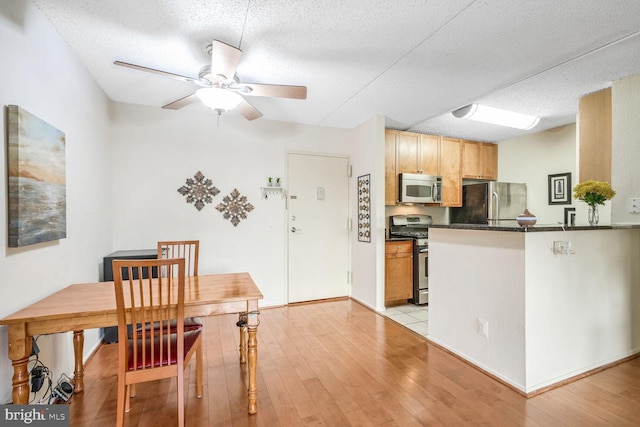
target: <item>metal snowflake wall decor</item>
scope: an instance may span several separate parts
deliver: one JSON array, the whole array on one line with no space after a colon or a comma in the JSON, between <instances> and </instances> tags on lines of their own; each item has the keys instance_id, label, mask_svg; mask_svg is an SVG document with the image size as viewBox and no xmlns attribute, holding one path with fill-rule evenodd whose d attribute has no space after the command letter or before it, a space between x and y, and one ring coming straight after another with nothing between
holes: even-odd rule
<instances>
[{"instance_id":1,"label":"metal snowflake wall decor","mask_svg":"<svg viewBox=\"0 0 640 427\"><path fill-rule=\"evenodd\" d=\"M241 219L247 219L247 213L253 210L254 206L247 202L247 198L239 193L237 189L234 189L231 193L223 198L223 203L218 204L216 207L217 210L223 213L223 219L229 219L234 226L237 226Z\"/></svg>"},{"instance_id":2,"label":"metal snowflake wall decor","mask_svg":"<svg viewBox=\"0 0 640 427\"><path fill-rule=\"evenodd\" d=\"M204 175L199 171L194 175L194 179L190 178L186 179L186 185L179 188L177 191L184 196L186 196L186 202L194 204L195 208L199 211L205 206L205 203L212 203L212 197L221 192L215 187L210 179L205 179Z\"/></svg>"}]
</instances>

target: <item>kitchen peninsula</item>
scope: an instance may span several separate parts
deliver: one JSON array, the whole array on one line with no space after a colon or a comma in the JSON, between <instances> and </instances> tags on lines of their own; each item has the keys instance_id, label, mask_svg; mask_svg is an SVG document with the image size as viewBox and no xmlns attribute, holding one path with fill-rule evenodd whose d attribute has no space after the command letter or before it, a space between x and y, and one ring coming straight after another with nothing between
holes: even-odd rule
<instances>
[{"instance_id":1,"label":"kitchen peninsula","mask_svg":"<svg viewBox=\"0 0 640 427\"><path fill-rule=\"evenodd\" d=\"M568 227L537 225L529 228L455 224L429 227L430 298L429 321L429 339L463 358L526 395L532 395L572 378L623 360L640 352L640 225ZM563 254L553 254L554 241L570 242L570 249Z\"/></svg>"}]
</instances>

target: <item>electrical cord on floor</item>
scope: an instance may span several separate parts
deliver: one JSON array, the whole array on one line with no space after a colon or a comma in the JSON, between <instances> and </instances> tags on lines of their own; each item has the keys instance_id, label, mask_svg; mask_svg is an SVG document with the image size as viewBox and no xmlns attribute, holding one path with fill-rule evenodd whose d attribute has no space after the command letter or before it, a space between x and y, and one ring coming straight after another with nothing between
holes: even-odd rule
<instances>
[{"instance_id":1,"label":"electrical cord on floor","mask_svg":"<svg viewBox=\"0 0 640 427\"><path fill-rule=\"evenodd\" d=\"M29 370L31 390L33 397L29 404L33 404L36 398L37 393L42 387L42 386L46 380L48 384L47 389L44 394L35 404L43 404L48 398L50 400L52 389L52 384L51 373L48 367L43 364L39 359L39 349L36 342L39 337L34 337L32 345L33 350L30 357L35 357L33 367Z\"/></svg>"}]
</instances>

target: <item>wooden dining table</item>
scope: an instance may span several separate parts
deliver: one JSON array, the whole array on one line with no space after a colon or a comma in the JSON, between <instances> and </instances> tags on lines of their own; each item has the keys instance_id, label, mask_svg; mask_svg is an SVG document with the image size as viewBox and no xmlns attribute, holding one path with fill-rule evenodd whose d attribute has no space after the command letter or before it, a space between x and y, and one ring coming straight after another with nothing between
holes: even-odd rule
<instances>
[{"instance_id":1,"label":"wooden dining table","mask_svg":"<svg viewBox=\"0 0 640 427\"><path fill-rule=\"evenodd\" d=\"M84 330L117 325L117 315L114 282L98 282L71 285L24 308L0 320L0 325L8 325L8 355L13 365L12 394L14 404L28 404L30 386L27 366L32 350L32 337L39 335L73 331L74 359L74 393L82 392L84 388L83 378L84 374L83 356ZM185 317L197 317L230 313L239 313L240 341L239 351L240 363L246 363L248 368L248 413L254 415L257 411L257 386L256 382L257 360L257 331L259 320L258 301L264 297L248 272L241 273L211 274L193 276L185 278Z\"/></svg>"}]
</instances>

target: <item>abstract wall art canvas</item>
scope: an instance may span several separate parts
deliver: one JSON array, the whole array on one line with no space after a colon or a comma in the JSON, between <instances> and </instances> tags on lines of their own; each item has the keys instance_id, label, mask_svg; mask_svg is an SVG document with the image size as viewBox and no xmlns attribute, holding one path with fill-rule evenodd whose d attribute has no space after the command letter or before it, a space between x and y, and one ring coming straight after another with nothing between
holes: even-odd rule
<instances>
[{"instance_id":1,"label":"abstract wall art canvas","mask_svg":"<svg viewBox=\"0 0 640 427\"><path fill-rule=\"evenodd\" d=\"M19 247L66 238L66 182L65 137L64 133L20 107L10 104L7 109L8 133L8 247Z\"/></svg>"}]
</instances>

